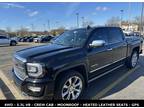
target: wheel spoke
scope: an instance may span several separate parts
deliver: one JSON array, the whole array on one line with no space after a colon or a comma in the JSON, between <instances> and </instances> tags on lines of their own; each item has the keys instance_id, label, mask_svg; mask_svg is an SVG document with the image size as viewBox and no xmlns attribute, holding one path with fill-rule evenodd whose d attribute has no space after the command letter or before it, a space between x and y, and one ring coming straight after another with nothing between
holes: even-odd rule
<instances>
[{"instance_id":1,"label":"wheel spoke","mask_svg":"<svg viewBox=\"0 0 144 108\"><path fill-rule=\"evenodd\" d=\"M75 92L70 93L72 94L72 99L73 101L76 97L74 93Z\"/></svg>"},{"instance_id":2,"label":"wheel spoke","mask_svg":"<svg viewBox=\"0 0 144 108\"><path fill-rule=\"evenodd\" d=\"M64 88L68 89L68 86L67 85L64 85L63 89Z\"/></svg>"},{"instance_id":3,"label":"wheel spoke","mask_svg":"<svg viewBox=\"0 0 144 108\"><path fill-rule=\"evenodd\" d=\"M79 89L77 89L75 87L74 91L79 92L81 91L80 87Z\"/></svg>"},{"instance_id":4,"label":"wheel spoke","mask_svg":"<svg viewBox=\"0 0 144 108\"><path fill-rule=\"evenodd\" d=\"M64 97L69 93L68 90L66 92L62 94L62 97Z\"/></svg>"},{"instance_id":5,"label":"wheel spoke","mask_svg":"<svg viewBox=\"0 0 144 108\"><path fill-rule=\"evenodd\" d=\"M76 83L78 79L76 78L78 77L75 77L74 84Z\"/></svg>"},{"instance_id":6,"label":"wheel spoke","mask_svg":"<svg viewBox=\"0 0 144 108\"><path fill-rule=\"evenodd\" d=\"M71 86L72 83L72 79L71 77L68 81Z\"/></svg>"},{"instance_id":7,"label":"wheel spoke","mask_svg":"<svg viewBox=\"0 0 144 108\"><path fill-rule=\"evenodd\" d=\"M70 95L72 95L68 92L67 100L70 100Z\"/></svg>"},{"instance_id":8,"label":"wheel spoke","mask_svg":"<svg viewBox=\"0 0 144 108\"><path fill-rule=\"evenodd\" d=\"M80 82L76 83L78 84L74 84L74 87L80 86Z\"/></svg>"}]
</instances>

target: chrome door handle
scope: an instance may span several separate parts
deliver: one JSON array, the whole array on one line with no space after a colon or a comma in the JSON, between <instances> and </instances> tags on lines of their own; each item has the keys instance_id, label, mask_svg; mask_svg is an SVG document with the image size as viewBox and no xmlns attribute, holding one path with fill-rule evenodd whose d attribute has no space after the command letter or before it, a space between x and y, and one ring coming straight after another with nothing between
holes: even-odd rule
<instances>
[{"instance_id":1,"label":"chrome door handle","mask_svg":"<svg viewBox=\"0 0 144 108\"><path fill-rule=\"evenodd\" d=\"M108 49L106 50L108 51L112 51L114 49L110 48Z\"/></svg>"}]
</instances>

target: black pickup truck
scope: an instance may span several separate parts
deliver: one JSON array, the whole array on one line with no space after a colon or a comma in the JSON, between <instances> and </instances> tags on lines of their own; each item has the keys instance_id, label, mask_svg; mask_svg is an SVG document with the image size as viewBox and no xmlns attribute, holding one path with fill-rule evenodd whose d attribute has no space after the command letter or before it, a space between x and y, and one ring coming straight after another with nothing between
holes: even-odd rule
<instances>
[{"instance_id":1,"label":"black pickup truck","mask_svg":"<svg viewBox=\"0 0 144 108\"><path fill-rule=\"evenodd\" d=\"M54 99L71 100L80 99L81 96L84 89L88 84L96 79L113 71L114 70L119 68L125 65L129 68L134 68L137 64L140 52L142 54L142 45L143 41L138 37L130 37L126 38L122 31L119 27L95 27L91 28L90 27L86 28L81 28L67 31L62 34L47 45L44 45L25 49L19 51L14 54L14 68L12 69L14 80L17 86L22 90L25 95L31 96L37 99Z\"/></svg>"}]
</instances>

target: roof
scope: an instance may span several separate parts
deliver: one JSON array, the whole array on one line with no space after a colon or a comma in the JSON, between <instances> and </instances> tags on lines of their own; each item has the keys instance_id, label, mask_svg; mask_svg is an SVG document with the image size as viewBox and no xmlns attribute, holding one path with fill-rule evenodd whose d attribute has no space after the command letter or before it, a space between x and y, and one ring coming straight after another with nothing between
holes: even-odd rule
<instances>
[{"instance_id":1,"label":"roof","mask_svg":"<svg viewBox=\"0 0 144 108\"><path fill-rule=\"evenodd\" d=\"M118 28L122 29L120 27L116 27L106 26L99 26L95 27L91 27L87 28L88 27L82 28L77 28L72 30L79 30L84 29L92 31L93 30L97 28Z\"/></svg>"}]
</instances>

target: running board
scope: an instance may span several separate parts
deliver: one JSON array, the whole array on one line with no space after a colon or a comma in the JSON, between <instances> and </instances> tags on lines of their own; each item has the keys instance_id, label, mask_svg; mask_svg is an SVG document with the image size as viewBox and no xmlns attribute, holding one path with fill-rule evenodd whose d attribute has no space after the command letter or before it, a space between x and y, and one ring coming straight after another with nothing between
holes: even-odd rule
<instances>
[{"instance_id":1,"label":"running board","mask_svg":"<svg viewBox=\"0 0 144 108\"><path fill-rule=\"evenodd\" d=\"M104 73L96 77L89 80L88 83L89 83L105 75L112 72L113 71L125 65L123 64L121 65L120 65Z\"/></svg>"}]
</instances>

